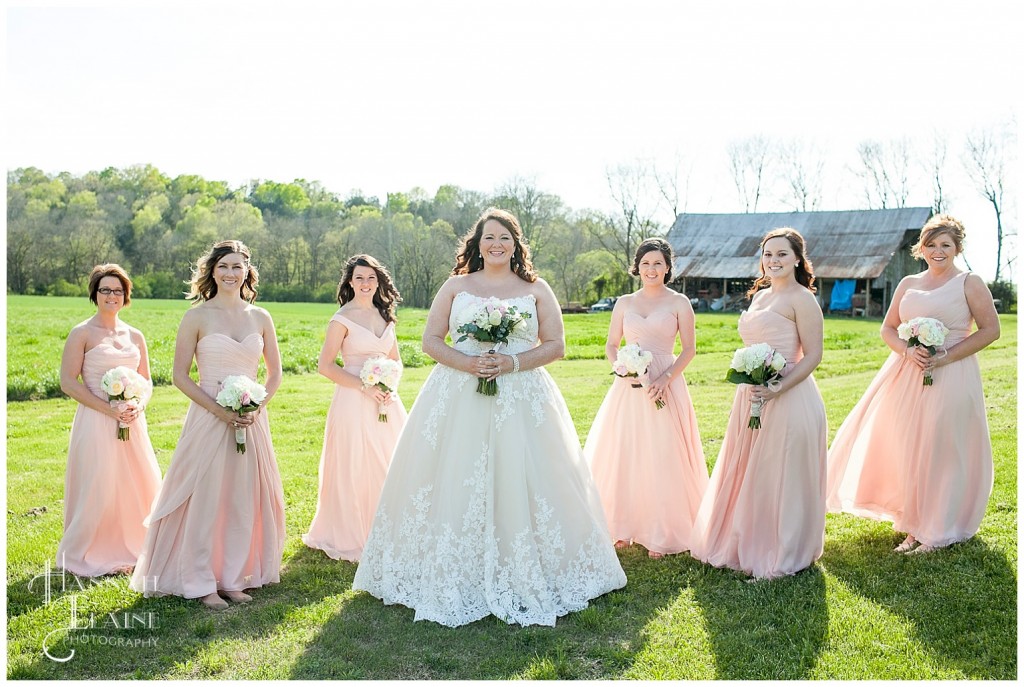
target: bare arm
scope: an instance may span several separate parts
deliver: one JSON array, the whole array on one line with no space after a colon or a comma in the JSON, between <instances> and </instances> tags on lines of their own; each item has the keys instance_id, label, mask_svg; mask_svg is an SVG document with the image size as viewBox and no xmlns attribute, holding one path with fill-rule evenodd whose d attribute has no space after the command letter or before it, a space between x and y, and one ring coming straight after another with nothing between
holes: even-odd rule
<instances>
[{"instance_id":1,"label":"bare arm","mask_svg":"<svg viewBox=\"0 0 1024 687\"><path fill-rule=\"evenodd\" d=\"M978 328L965 339L949 348L945 356L935 358L935 367L941 367L973 355L997 340L1001 334L1000 324L990 291L981 278L973 273L966 277L964 287L969 308Z\"/></svg>"},{"instance_id":2,"label":"bare arm","mask_svg":"<svg viewBox=\"0 0 1024 687\"><path fill-rule=\"evenodd\" d=\"M538 330L539 345L516 355L520 362L520 371L537 368L564 357L565 351L564 326L558 301L550 287L544 280L538 278L533 291L537 304ZM510 354L494 353L481 356L482 361L494 372L486 378L493 379L500 375L514 371L514 361Z\"/></svg>"},{"instance_id":3,"label":"bare arm","mask_svg":"<svg viewBox=\"0 0 1024 687\"><path fill-rule=\"evenodd\" d=\"M458 288L458 280L451 277L440 289L432 302L422 338L423 351L437 362L448 367L475 374L477 366L477 357L468 355L456 350L445 342L445 337L448 332L452 304Z\"/></svg>"},{"instance_id":4,"label":"bare arm","mask_svg":"<svg viewBox=\"0 0 1024 687\"><path fill-rule=\"evenodd\" d=\"M617 357L618 351L622 341L624 332L623 327L623 320L625 312L630 296L623 296L618 299L613 307L605 349L606 357L610 363L614 363Z\"/></svg>"},{"instance_id":5,"label":"bare arm","mask_svg":"<svg viewBox=\"0 0 1024 687\"><path fill-rule=\"evenodd\" d=\"M189 374L198 343L201 314L196 310L189 310L184 316L179 327L176 339L172 376L173 384L193 402L229 425L237 421L245 421L247 425L252 423L251 413L241 418L234 412L217 404L215 399L205 392L190 378Z\"/></svg>"},{"instance_id":6,"label":"bare arm","mask_svg":"<svg viewBox=\"0 0 1024 687\"><path fill-rule=\"evenodd\" d=\"M80 379L82 372L86 350L87 336L85 329L81 325L72 329L67 338L62 355L60 373L61 390L67 395L86 407L114 418L120 417L118 411L110 406L108 402L93 394Z\"/></svg>"},{"instance_id":7,"label":"bare arm","mask_svg":"<svg viewBox=\"0 0 1024 687\"><path fill-rule=\"evenodd\" d=\"M349 370L338 365L336 361L337 356L348 333L348 328L336 320L331 320L328 324L327 334L318 361L318 372L340 386L359 390L380 403L388 403L390 399L390 393L384 392L378 387L364 387L358 370ZM397 354L397 341L389 357L394 359Z\"/></svg>"},{"instance_id":8,"label":"bare arm","mask_svg":"<svg viewBox=\"0 0 1024 687\"><path fill-rule=\"evenodd\" d=\"M269 312L259 308L258 313L263 327L262 334L264 341L264 348L263 355L267 373L267 377L265 387L267 391L267 396L261 405L261 409L268 404L280 386L283 378L282 362L275 327Z\"/></svg>"}]
</instances>

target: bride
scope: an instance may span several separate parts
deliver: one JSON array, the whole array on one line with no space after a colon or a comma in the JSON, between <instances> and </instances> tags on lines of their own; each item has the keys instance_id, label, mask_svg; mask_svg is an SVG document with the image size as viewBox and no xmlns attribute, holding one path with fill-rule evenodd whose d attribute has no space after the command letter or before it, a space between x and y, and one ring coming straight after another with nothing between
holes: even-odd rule
<instances>
[{"instance_id":1,"label":"bride","mask_svg":"<svg viewBox=\"0 0 1024 687\"><path fill-rule=\"evenodd\" d=\"M447 626L463 625L493 614L507 623L554 625L557 617L586 608L589 600L625 585L626 580L611 542L596 489L582 455L578 437L561 394L543 366L564 356L564 330L556 299L549 286L535 275L517 218L504 210L489 208L462 241L453 274L434 297L423 336L423 350L438 362L423 386L396 447L371 531L352 585L390 604L400 603L415 610L415 620L429 619ZM473 307L491 296L531 316L510 334L508 345L493 353L493 344L459 336L457 327L470 321ZM477 392L478 379L495 380L499 390L493 397ZM455 345L444 342L449 332Z\"/></svg>"}]
</instances>

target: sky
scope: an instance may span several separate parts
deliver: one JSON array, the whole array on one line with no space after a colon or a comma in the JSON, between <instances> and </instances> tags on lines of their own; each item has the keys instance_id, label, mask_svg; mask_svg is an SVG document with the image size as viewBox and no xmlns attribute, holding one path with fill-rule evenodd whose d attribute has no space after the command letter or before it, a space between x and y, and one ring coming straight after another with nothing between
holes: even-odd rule
<instances>
[{"instance_id":1,"label":"sky","mask_svg":"<svg viewBox=\"0 0 1024 687\"><path fill-rule=\"evenodd\" d=\"M1012 2L874 2L522 1L517 2L380 0L372 2L186 2L5 2L4 163L8 170L31 165L53 174L151 163L171 177L188 172L240 186L251 179L316 181L345 197L354 189L385 200L387 193L422 187L431 195L444 183L488 193L514 177L528 180L574 209L615 210L605 175L620 166L644 163L678 170L686 212L742 211L728 168L728 143L754 135L811 143L827 153L822 209L864 208L862 184L853 173L859 141L908 138L923 151L935 133L949 140L948 185L953 196L949 210L968 226L967 262L987 280L995 274L995 216L964 176L959 156L966 132L1016 120L1023 54ZM921 169L909 205L929 206L933 196ZM771 196L757 208L763 212L788 209ZM1007 221L1016 227L1017 203L1011 199ZM667 229L672 214L665 205L657 215Z\"/></svg>"}]
</instances>

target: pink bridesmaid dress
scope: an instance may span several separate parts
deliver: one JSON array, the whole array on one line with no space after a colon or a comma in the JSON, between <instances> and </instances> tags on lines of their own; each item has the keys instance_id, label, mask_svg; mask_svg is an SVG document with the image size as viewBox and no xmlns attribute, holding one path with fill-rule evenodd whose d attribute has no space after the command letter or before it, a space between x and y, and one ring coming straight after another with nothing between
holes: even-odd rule
<instances>
[{"instance_id":1,"label":"pink bridesmaid dress","mask_svg":"<svg viewBox=\"0 0 1024 687\"><path fill-rule=\"evenodd\" d=\"M393 403L387 406L388 422L378 422L378 404L359 389L335 385L335 391L327 417L319 471L319 488L317 509L308 533L301 538L308 547L322 550L331 558L358 562L369 533L395 445L406 421L406 412L397 394L392 394ZM349 330L340 349L346 369L357 376L365 360L375 357L387 357L396 342L395 324L390 322L379 337L362 325L340 314L332 317Z\"/></svg>"},{"instance_id":2,"label":"pink bridesmaid dress","mask_svg":"<svg viewBox=\"0 0 1024 687\"><path fill-rule=\"evenodd\" d=\"M236 453L234 429L194 402L189 408L170 466L150 517L149 530L130 585L147 596L174 595L196 599L219 591L239 591L278 582L285 535L284 496L271 440L267 411L260 412L255 422L246 431L246 453ZM251 334L240 342L216 332L200 338L195 352L203 392L215 397L225 376L245 375L255 379L264 344L260 334Z\"/></svg>"},{"instance_id":3,"label":"pink bridesmaid dress","mask_svg":"<svg viewBox=\"0 0 1024 687\"><path fill-rule=\"evenodd\" d=\"M671 380L663 409L657 409L644 388L632 388L633 378L615 378L598 411L584 448L604 509L612 539L638 543L654 553L673 554L688 550L693 538L693 523L709 481L695 414L684 376L679 375ZM645 318L635 313L626 313L623 322L625 340L653 353L648 373L654 379L671 366L675 359L673 352L678 326L674 312L659 311Z\"/></svg>"},{"instance_id":4,"label":"pink bridesmaid dress","mask_svg":"<svg viewBox=\"0 0 1024 687\"><path fill-rule=\"evenodd\" d=\"M141 551L146 533L145 519L160 488L160 472L148 434L145 415L141 413L130 427L130 441L117 440L117 420L83 405L79 405L72 425L65 481L64 514L64 533L57 550L56 561L58 567L80 576L99 576L134 566ZM111 368L122 366L137 370L141 359L140 351L133 343L122 350L103 342L85 353L81 377L85 385L94 395L106 401L108 396L100 387L100 379Z\"/></svg>"},{"instance_id":5,"label":"pink bridesmaid dress","mask_svg":"<svg viewBox=\"0 0 1024 687\"><path fill-rule=\"evenodd\" d=\"M932 387L922 385L923 371L903 356L892 353L836 434L829 453L828 508L834 512L846 512L874 519L891 521L897 531L910 533L923 544L939 547L971 538L979 529L993 485L993 461L979 363L974 355L934 370ZM945 341L948 348L970 335L973 323L964 290L967 271L931 291L908 289L899 305L900 319L905 322L915 317L939 318L950 330Z\"/></svg>"},{"instance_id":6,"label":"pink bridesmaid dress","mask_svg":"<svg viewBox=\"0 0 1024 687\"><path fill-rule=\"evenodd\" d=\"M763 406L760 429L748 429L751 385L738 385L723 443L694 526L698 533L690 555L716 567L728 567L764 579L794 574L812 565L823 553L825 518L825 478L827 423L822 399L812 375ZM747 311L740 316L738 330L746 346L761 342L769 343L793 365L803 356L795 322L770 310Z\"/></svg>"}]
</instances>

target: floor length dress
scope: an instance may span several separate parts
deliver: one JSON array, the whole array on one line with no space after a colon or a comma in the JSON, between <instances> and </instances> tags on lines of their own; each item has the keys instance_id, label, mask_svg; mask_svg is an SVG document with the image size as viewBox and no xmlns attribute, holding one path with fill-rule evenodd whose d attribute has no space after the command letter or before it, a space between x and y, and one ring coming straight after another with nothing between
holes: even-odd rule
<instances>
[{"instance_id":1,"label":"floor length dress","mask_svg":"<svg viewBox=\"0 0 1024 687\"><path fill-rule=\"evenodd\" d=\"M824 544L827 423L823 401L812 375L763 406L760 429L748 429L752 385L738 384L723 443L694 527L699 532L691 549L691 556L715 566L732 568L759 578L772 578L795 573L811 565L822 553ZM796 323L770 309L742 313L737 327L745 345L768 343L792 365L802 357Z\"/></svg>"},{"instance_id":2,"label":"floor length dress","mask_svg":"<svg viewBox=\"0 0 1024 687\"><path fill-rule=\"evenodd\" d=\"M438 363L423 386L396 447L373 525L352 588L365 590L389 604L401 604L415 609L415 620L427 619L452 627L494 615L508 623L554 625L558 617L587 607L589 600L625 585L626 580L610 540L601 506L564 401L551 376L542 368L499 376L497 396L477 394L475 376ZM516 353L528 350L537 344L537 312L533 295L506 300L533 316L513 332L505 352ZM449 330L454 333L466 308L478 300L464 291L454 298ZM491 347L468 339L455 348L474 354Z\"/></svg>"},{"instance_id":3,"label":"floor length dress","mask_svg":"<svg viewBox=\"0 0 1024 687\"><path fill-rule=\"evenodd\" d=\"M696 418L685 379L682 375L672 378L665 398L666 406L659 410L643 388L633 388L634 378L615 378L597 413L584 448L607 518L608 526L612 540L633 541L656 553L673 554L688 550L693 536L693 524L709 480ZM674 312L660 311L645 317L628 311L623 318L625 341L654 354L648 372L653 380L672 365L675 359L673 351L678 325Z\"/></svg>"},{"instance_id":4,"label":"floor length dress","mask_svg":"<svg viewBox=\"0 0 1024 687\"><path fill-rule=\"evenodd\" d=\"M255 422L246 430L246 453L236 453L234 428L194 402L189 407L178 442L151 517L145 543L131 582L132 588L150 597L170 594L194 599L220 591L239 591L278 582L285 534L284 497L271 439L267 410L259 413ZM239 342L224 334L216 333L203 336L197 343L196 354L201 390L215 397L223 380L230 375L245 375L255 379L264 344L261 335L254 333Z\"/></svg>"},{"instance_id":5,"label":"floor length dress","mask_svg":"<svg viewBox=\"0 0 1024 687\"><path fill-rule=\"evenodd\" d=\"M896 531L911 533L919 542L937 547L968 539L978 531L993 484L993 461L978 359L974 354L933 371L933 386L922 385L922 370L902 355L892 353L836 434L829 453L828 510L846 512L875 519L892 521ZM917 317L931 317L941 320L950 330L944 345L950 347L970 335L973 322L964 291L967 271L931 291L907 289L898 307L901 322Z\"/></svg>"},{"instance_id":6,"label":"floor length dress","mask_svg":"<svg viewBox=\"0 0 1024 687\"><path fill-rule=\"evenodd\" d=\"M352 561L359 560L372 523L393 450L406 420L406 411L396 393L392 393L393 403L387 406L388 422L379 422L379 404L359 389L336 385L334 395L327 416L319 472L319 488L317 509L308 533L302 536L303 542L309 547L323 550L330 558ZM379 337L364 326L340 314L332 317L349 330L341 345L342 358L348 371L357 374L366 360L377 357L387 357L396 342L395 324L390 322Z\"/></svg>"},{"instance_id":7,"label":"floor length dress","mask_svg":"<svg viewBox=\"0 0 1024 687\"><path fill-rule=\"evenodd\" d=\"M64 514L64 533L57 550L56 561L58 567L80 576L98 576L134 566L142 547L146 532L144 522L160 487L160 471L148 433L145 415L141 413L130 426L129 441L117 440L118 420L83 405L79 405L72 424L65 479ZM89 391L105 401L109 398L100 385L101 378L110 369L121 366L137 370L141 360L140 350L133 344L121 349L102 342L85 353L81 377Z\"/></svg>"}]
</instances>

